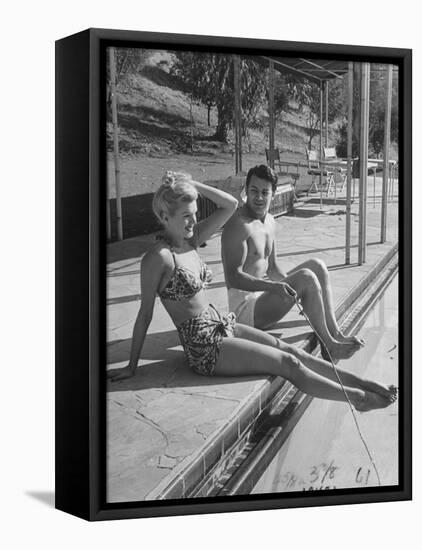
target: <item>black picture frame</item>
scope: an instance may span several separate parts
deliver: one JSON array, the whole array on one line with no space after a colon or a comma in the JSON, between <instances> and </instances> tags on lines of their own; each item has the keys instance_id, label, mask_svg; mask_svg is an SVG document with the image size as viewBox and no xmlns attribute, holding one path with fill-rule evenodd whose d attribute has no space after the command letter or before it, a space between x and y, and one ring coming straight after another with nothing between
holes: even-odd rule
<instances>
[{"instance_id":1,"label":"black picture frame","mask_svg":"<svg viewBox=\"0 0 422 550\"><path fill-rule=\"evenodd\" d=\"M308 43L99 29L89 29L56 42L56 508L88 520L100 520L298 507L406 500L412 499L411 444L412 421L411 382L411 267L412 95L412 50L374 47ZM103 161L105 136L104 87L105 48L111 45L169 49L206 50L235 53L282 53L287 56L303 56L396 64L399 68L399 167L403 190L400 197L399 211L400 373L399 427L400 431L400 484L396 487L339 490L290 495L284 494L139 502L108 505L105 500L105 325L105 209L105 165Z\"/></svg>"}]
</instances>

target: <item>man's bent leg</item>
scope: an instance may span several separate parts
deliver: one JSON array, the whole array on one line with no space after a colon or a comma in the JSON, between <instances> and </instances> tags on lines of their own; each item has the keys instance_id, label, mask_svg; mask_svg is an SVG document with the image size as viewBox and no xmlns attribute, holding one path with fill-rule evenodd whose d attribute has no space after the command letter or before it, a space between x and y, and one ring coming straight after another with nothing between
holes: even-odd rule
<instances>
[{"instance_id":1,"label":"man's bent leg","mask_svg":"<svg viewBox=\"0 0 422 550\"><path fill-rule=\"evenodd\" d=\"M349 357L356 349L356 342L340 342L330 332L327 325L321 286L317 277L310 269L300 269L285 278L284 282L293 287L301 301L302 306L312 325L333 357L339 359Z\"/></svg>"},{"instance_id":2,"label":"man's bent leg","mask_svg":"<svg viewBox=\"0 0 422 550\"><path fill-rule=\"evenodd\" d=\"M308 269L315 274L321 287L322 297L324 305L325 315L327 327L333 337L339 341L353 341L360 345L364 342L355 337L347 337L343 335L338 325L335 313L333 296L329 273L325 263L319 259L313 258L301 264L289 272L288 275L289 276L303 269Z\"/></svg>"},{"instance_id":3,"label":"man's bent leg","mask_svg":"<svg viewBox=\"0 0 422 550\"><path fill-rule=\"evenodd\" d=\"M288 272L288 276L292 275L297 272L303 269L308 269L314 273L318 279L321 288L327 326L332 335L336 337L340 331L335 316L334 305L328 269L323 261L314 258L304 262Z\"/></svg>"},{"instance_id":4,"label":"man's bent leg","mask_svg":"<svg viewBox=\"0 0 422 550\"><path fill-rule=\"evenodd\" d=\"M254 314L254 327L261 329L265 329L271 327L288 313L295 303L294 298L286 292L281 293L278 289L277 291L267 291L262 293L255 301Z\"/></svg>"}]
</instances>

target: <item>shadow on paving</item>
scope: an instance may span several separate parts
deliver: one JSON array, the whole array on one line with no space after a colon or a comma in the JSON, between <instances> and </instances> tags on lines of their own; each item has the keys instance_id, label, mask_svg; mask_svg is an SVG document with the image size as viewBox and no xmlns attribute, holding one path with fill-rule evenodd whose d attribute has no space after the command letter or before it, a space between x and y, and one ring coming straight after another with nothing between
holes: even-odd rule
<instances>
[{"instance_id":1,"label":"shadow on paving","mask_svg":"<svg viewBox=\"0 0 422 550\"><path fill-rule=\"evenodd\" d=\"M301 209L296 209L292 211L294 212L284 214L286 217L295 218L311 218L320 215L325 214L325 212L321 210Z\"/></svg>"},{"instance_id":2,"label":"shadow on paving","mask_svg":"<svg viewBox=\"0 0 422 550\"><path fill-rule=\"evenodd\" d=\"M334 271L344 269L346 268L359 267L358 261L353 263L347 264L341 264L327 265L327 269L330 271Z\"/></svg>"},{"instance_id":3,"label":"shadow on paving","mask_svg":"<svg viewBox=\"0 0 422 550\"><path fill-rule=\"evenodd\" d=\"M142 295L138 294L134 294L132 295L128 295L111 298L107 298L107 305L116 305L122 303L126 303L140 300Z\"/></svg>"},{"instance_id":4,"label":"shadow on paving","mask_svg":"<svg viewBox=\"0 0 422 550\"><path fill-rule=\"evenodd\" d=\"M138 266L138 269L137 269L130 271L122 271L114 272L110 270L111 271L107 272L107 278L121 277L134 275L138 275L140 274L140 270Z\"/></svg>"},{"instance_id":5,"label":"shadow on paving","mask_svg":"<svg viewBox=\"0 0 422 550\"><path fill-rule=\"evenodd\" d=\"M211 386L214 388L218 386L238 384L253 380L264 378L260 376L228 377L207 376L203 376L192 371L187 365L183 351L173 350L169 350L160 354L162 359L152 364L146 365L137 369L135 376L129 379L114 382L107 380L107 393L110 394L114 392L134 392L151 389L165 390L172 389L178 389L182 391L189 388L201 388L205 394L207 386ZM117 373L120 369L114 369Z\"/></svg>"},{"instance_id":6,"label":"shadow on paving","mask_svg":"<svg viewBox=\"0 0 422 550\"><path fill-rule=\"evenodd\" d=\"M106 302L108 306L111 305L115 305L137 301L141 301L141 294L137 293L136 294L119 296L110 298L107 298ZM208 283L206 288L209 290L221 288L226 288L225 281L220 281L222 282ZM122 275L126 275L123 272ZM206 263L209 265L209 262ZM222 262L217 262L220 263Z\"/></svg>"},{"instance_id":7,"label":"shadow on paving","mask_svg":"<svg viewBox=\"0 0 422 550\"><path fill-rule=\"evenodd\" d=\"M312 332L304 332L306 333L301 333L290 336L283 337L281 338L284 343L289 344L298 344L303 342L307 338L312 336ZM277 333L272 331L273 329L267 332L278 338L281 336Z\"/></svg>"},{"instance_id":8,"label":"shadow on paving","mask_svg":"<svg viewBox=\"0 0 422 550\"><path fill-rule=\"evenodd\" d=\"M238 383L261 378L263 376L239 377L229 377L203 376L195 373L187 365L176 329L157 333L147 335L142 354L143 361L149 363L138 368L134 377L120 381L107 381L107 392L136 391L152 389L203 387ZM118 374L122 364L124 366L128 363L130 356L131 338L110 342L107 347L107 365L119 364L119 368L108 369Z\"/></svg>"},{"instance_id":9,"label":"shadow on paving","mask_svg":"<svg viewBox=\"0 0 422 550\"><path fill-rule=\"evenodd\" d=\"M338 198L330 197L323 197L322 202L323 205L344 205L348 204L346 198L342 198L336 197ZM307 202L307 204L320 204L320 200L319 196L314 198L310 198ZM352 204L356 201L358 200L353 200L353 199L352 198L351 203Z\"/></svg>"},{"instance_id":10,"label":"shadow on paving","mask_svg":"<svg viewBox=\"0 0 422 550\"><path fill-rule=\"evenodd\" d=\"M280 330L290 328L299 327L303 327L301 326L308 327L307 323L304 319L302 320L301 319L297 320L280 321L277 323L272 325L270 329L271 330Z\"/></svg>"},{"instance_id":11,"label":"shadow on paving","mask_svg":"<svg viewBox=\"0 0 422 550\"><path fill-rule=\"evenodd\" d=\"M176 329L149 334L146 336L142 352L142 357L151 360L156 360L162 358L163 350L170 350L180 345L180 341ZM115 363L127 361L129 360L131 344L131 338L130 338L111 341L107 343L107 355L109 356L109 360Z\"/></svg>"},{"instance_id":12,"label":"shadow on paving","mask_svg":"<svg viewBox=\"0 0 422 550\"><path fill-rule=\"evenodd\" d=\"M107 244L107 254L106 263L111 264L115 262L132 259L138 261L142 255L151 249L156 243L155 239L140 239L136 238L130 239L126 239L123 241L119 241Z\"/></svg>"},{"instance_id":13,"label":"shadow on paving","mask_svg":"<svg viewBox=\"0 0 422 550\"><path fill-rule=\"evenodd\" d=\"M293 256L310 254L314 254L322 252L334 251L339 250L344 250L345 248L343 244L342 246L322 248L315 248L302 250L294 252L288 251L290 252L276 254L277 257L286 257ZM381 244L378 242L367 243L367 246L372 246ZM349 268L354 266L358 264L348 264L350 265L343 264L343 266ZM358 248L358 244L354 244L349 248Z\"/></svg>"}]
</instances>

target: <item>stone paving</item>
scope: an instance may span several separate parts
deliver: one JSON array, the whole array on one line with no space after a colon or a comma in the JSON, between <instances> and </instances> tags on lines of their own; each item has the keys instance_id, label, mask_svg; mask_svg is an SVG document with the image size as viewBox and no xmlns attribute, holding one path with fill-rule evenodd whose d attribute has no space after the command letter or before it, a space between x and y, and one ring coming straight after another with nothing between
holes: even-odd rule
<instances>
[{"instance_id":1,"label":"stone paving","mask_svg":"<svg viewBox=\"0 0 422 550\"><path fill-rule=\"evenodd\" d=\"M248 398L269 382L265 378L204 378L192 372L186 367L176 331L158 298L140 361L141 368L133 379L107 383L107 501L112 502L134 501L152 498L157 494L157 487L165 485L167 477L188 463L228 420L235 417ZM397 199L388 203L388 221L387 242L379 245L380 225L380 201L369 202L367 216L367 263L362 266L357 265L358 204L352 206L352 245L351 266L344 265L345 219L345 206L340 197L336 204L324 204L321 210L317 196L296 208L294 214L277 218L276 255L283 269L288 270L314 256L325 261L330 271L335 299L337 304L398 241L398 208ZM107 369L124 367L128 362L133 324L140 305L139 265L143 254L154 245L155 235L147 235L108 245L107 274ZM220 236L216 235L200 252L203 258L213 270L213 281L208 288L209 300L223 311L227 311L227 298L220 255ZM270 331L293 343L300 341L309 330L304 320L293 310Z\"/></svg>"}]
</instances>

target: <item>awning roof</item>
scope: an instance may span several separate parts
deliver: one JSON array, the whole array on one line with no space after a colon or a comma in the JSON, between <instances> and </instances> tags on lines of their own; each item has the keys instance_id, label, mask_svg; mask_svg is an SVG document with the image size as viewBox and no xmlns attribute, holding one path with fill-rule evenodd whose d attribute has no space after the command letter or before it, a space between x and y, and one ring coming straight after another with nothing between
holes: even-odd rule
<instances>
[{"instance_id":1,"label":"awning roof","mask_svg":"<svg viewBox=\"0 0 422 550\"><path fill-rule=\"evenodd\" d=\"M288 72L306 78L311 81L318 83L325 81L343 77L348 71L348 61L330 60L322 60L299 58L295 58L268 56L261 56L268 61L273 60L275 69L281 72Z\"/></svg>"}]
</instances>

